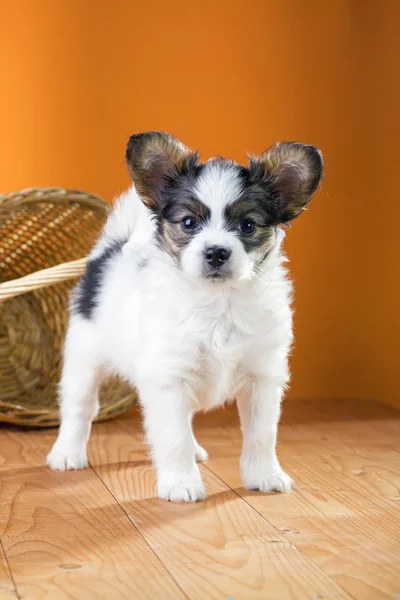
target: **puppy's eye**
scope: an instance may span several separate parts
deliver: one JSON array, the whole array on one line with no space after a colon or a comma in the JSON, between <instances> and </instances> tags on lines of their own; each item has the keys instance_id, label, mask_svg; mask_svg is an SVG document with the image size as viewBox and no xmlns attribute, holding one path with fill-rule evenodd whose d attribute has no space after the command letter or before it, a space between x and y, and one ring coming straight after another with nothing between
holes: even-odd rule
<instances>
[{"instance_id":1,"label":"puppy's eye","mask_svg":"<svg viewBox=\"0 0 400 600\"><path fill-rule=\"evenodd\" d=\"M195 218L191 217L185 217L182 221L182 227L184 231L191 231L197 228L198 224Z\"/></svg>"},{"instance_id":2,"label":"puppy's eye","mask_svg":"<svg viewBox=\"0 0 400 600\"><path fill-rule=\"evenodd\" d=\"M250 234L254 233L256 226L255 227L255 223L252 219L248 218L245 218L247 219L242 220L240 224L240 229L242 233L251 235Z\"/></svg>"}]
</instances>

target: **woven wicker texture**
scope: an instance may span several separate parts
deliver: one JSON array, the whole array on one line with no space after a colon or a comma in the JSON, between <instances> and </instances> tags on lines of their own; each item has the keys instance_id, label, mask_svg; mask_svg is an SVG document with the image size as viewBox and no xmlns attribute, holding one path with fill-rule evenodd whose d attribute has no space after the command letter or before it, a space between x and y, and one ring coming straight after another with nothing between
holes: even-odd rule
<instances>
[{"instance_id":1,"label":"woven wicker texture","mask_svg":"<svg viewBox=\"0 0 400 600\"><path fill-rule=\"evenodd\" d=\"M12 297L0 303L0 421L29 426L50 426L59 424L57 398L57 386L60 376L61 354L67 322L67 306L70 289L76 284L76 278L68 278L64 274L64 281L47 283L48 287L43 287ZM56 188L41 188L0 196L0 282L10 282L36 272L85 257L90 250L106 218L108 205L99 197L79 191ZM131 407L135 400L135 395L127 384L117 380L103 387L100 396L99 421L116 415Z\"/></svg>"}]
</instances>

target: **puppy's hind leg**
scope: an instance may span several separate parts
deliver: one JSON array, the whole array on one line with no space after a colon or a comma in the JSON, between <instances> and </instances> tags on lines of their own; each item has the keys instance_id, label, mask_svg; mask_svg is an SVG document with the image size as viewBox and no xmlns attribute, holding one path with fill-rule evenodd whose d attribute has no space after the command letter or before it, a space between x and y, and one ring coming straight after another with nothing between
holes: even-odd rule
<instances>
[{"instance_id":1,"label":"puppy's hind leg","mask_svg":"<svg viewBox=\"0 0 400 600\"><path fill-rule=\"evenodd\" d=\"M193 414L190 414L189 420L192 431L193 440L196 460L200 462L207 461L209 457L208 453L197 441L194 434L193 429L192 422L193 418Z\"/></svg>"},{"instance_id":2,"label":"puppy's hind leg","mask_svg":"<svg viewBox=\"0 0 400 600\"><path fill-rule=\"evenodd\" d=\"M60 384L60 404L61 424L57 440L47 458L47 465L54 470L80 469L88 466L86 447L90 433L91 424L97 413L98 409L99 368L98 361L98 348L92 323L80 319L71 324L67 336L64 353L64 363L62 376Z\"/></svg>"}]
</instances>

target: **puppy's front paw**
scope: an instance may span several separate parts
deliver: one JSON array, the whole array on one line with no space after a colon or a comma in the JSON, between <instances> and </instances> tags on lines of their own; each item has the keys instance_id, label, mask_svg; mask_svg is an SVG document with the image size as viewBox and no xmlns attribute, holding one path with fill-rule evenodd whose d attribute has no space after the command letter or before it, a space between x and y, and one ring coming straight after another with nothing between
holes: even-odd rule
<instances>
[{"instance_id":1,"label":"puppy's front paw","mask_svg":"<svg viewBox=\"0 0 400 600\"><path fill-rule=\"evenodd\" d=\"M242 467L242 477L245 488L249 490L258 490L264 492L290 492L294 483L290 476L289 476L283 471L279 465L275 465L271 467L252 465L243 466Z\"/></svg>"},{"instance_id":2,"label":"puppy's front paw","mask_svg":"<svg viewBox=\"0 0 400 600\"><path fill-rule=\"evenodd\" d=\"M65 471L66 470L76 470L88 467L88 462L85 448L75 449L68 449L68 450L58 447L56 443L47 457L46 464L53 470Z\"/></svg>"},{"instance_id":3,"label":"puppy's front paw","mask_svg":"<svg viewBox=\"0 0 400 600\"><path fill-rule=\"evenodd\" d=\"M207 492L201 479L197 479L176 481L175 483L168 482L162 483L158 482L158 497L161 499L173 502L198 502L207 498Z\"/></svg>"}]
</instances>

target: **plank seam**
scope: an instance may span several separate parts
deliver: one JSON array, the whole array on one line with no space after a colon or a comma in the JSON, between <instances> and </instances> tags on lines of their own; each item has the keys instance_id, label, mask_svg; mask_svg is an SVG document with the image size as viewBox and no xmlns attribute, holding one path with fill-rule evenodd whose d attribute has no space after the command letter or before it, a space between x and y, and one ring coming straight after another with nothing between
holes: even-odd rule
<instances>
[{"instance_id":1,"label":"plank seam","mask_svg":"<svg viewBox=\"0 0 400 600\"><path fill-rule=\"evenodd\" d=\"M18 590L8 559L3 543L1 537L0 539L0 546L2 550L4 558L8 571L10 578L14 588L15 595L18 600L22 600L22 598L19 593Z\"/></svg>"},{"instance_id":2,"label":"plank seam","mask_svg":"<svg viewBox=\"0 0 400 600\"><path fill-rule=\"evenodd\" d=\"M97 471L95 467L89 463L91 468L107 491L108 491L122 511L131 523L152 553L156 558L159 563L162 567L169 575L174 582L185 598L189 600L189 598L170 571L149 543L138 527L130 516L119 502L117 498L103 480Z\"/></svg>"}]
</instances>

